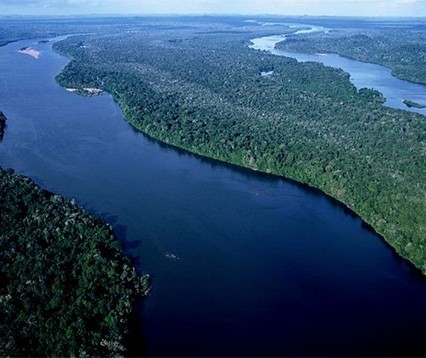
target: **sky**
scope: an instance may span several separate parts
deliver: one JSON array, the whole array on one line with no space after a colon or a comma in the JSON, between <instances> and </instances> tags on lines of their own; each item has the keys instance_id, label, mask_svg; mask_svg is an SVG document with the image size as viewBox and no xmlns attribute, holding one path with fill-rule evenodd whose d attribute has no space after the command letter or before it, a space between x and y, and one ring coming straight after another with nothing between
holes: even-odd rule
<instances>
[{"instance_id":1,"label":"sky","mask_svg":"<svg viewBox=\"0 0 426 358\"><path fill-rule=\"evenodd\" d=\"M247 14L251 15L262 14L281 15L350 16L415 17L426 17L426 0L0 0L0 15L68 15L91 14L120 14L124 15L133 14L141 15L148 14Z\"/></svg>"}]
</instances>

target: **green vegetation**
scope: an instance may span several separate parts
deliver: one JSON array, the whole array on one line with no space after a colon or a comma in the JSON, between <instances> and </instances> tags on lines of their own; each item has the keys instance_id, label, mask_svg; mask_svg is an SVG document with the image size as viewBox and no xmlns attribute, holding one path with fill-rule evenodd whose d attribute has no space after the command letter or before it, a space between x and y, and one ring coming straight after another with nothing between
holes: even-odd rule
<instances>
[{"instance_id":1,"label":"green vegetation","mask_svg":"<svg viewBox=\"0 0 426 358\"><path fill-rule=\"evenodd\" d=\"M168 17L167 19L155 17L141 17L137 16L127 17L100 17L88 18L84 17L44 18L0 18L0 47L16 41L32 39L42 39L37 42L41 44L48 42L47 39L59 36L75 34L93 33L110 35L116 33L132 32L149 29L179 29L194 26L194 21L198 28L204 27L209 30L213 24L217 28L218 21L222 27L221 32L226 24L241 24L249 27L244 18L218 17ZM268 33L267 28L263 32Z\"/></svg>"},{"instance_id":2,"label":"green vegetation","mask_svg":"<svg viewBox=\"0 0 426 358\"><path fill-rule=\"evenodd\" d=\"M2 140L4 136L6 125L6 123L7 119L3 113L3 112L0 111L0 140Z\"/></svg>"},{"instance_id":3,"label":"green vegetation","mask_svg":"<svg viewBox=\"0 0 426 358\"><path fill-rule=\"evenodd\" d=\"M422 104L409 100L404 100L403 102L406 106L410 107L421 108L426 108L426 105Z\"/></svg>"},{"instance_id":4,"label":"green vegetation","mask_svg":"<svg viewBox=\"0 0 426 358\"><path fill-rule=\"evenodd\" d=\"M23 18L17 19L8 19L4 18L0 20L0 47L16 41L23 40L55 37L65 35L76 33L93 32L109 32L113 31L112 26L116 29L125 30L132 26L132 18L125 21L118 19L112 20L107 18L89 19L75 19L71 18L65 19L27 19ZM37 42L41 44L48 42L45 38Z\"/></svg>"},{"instance_id":5,"label":"green vegetation","mask_svg":"<svg viewBox=\"0 0 426 358\"><path fill-rule=\"evenodd\" d=\"M422 115L382 107L383 98L380 93L368 89L358 90L350 83L348 74L316 63L298 63L294 60L248 49L249 38L265 35L266 27L234 28L210 25L208 29L195 26L179 29L157 28L110 35L82 36L68 39L55 45L56 50L73 59L56 79L65 87L95 87L110 92L124 111L126 119L137 129L159 140L201 155L261 171L291 178L319 189L342 202L358 214L379 233L401 254L426 273L426 163L425 156L426 122ZM269 71L274 71L268 78L260 74Z\"/></svg>"},{"instance_id":6,"label":"green vegetation","mask_svg":"<svg viewBox=\"0 0 426 358\"><path fill-rule=\"evenodd\" d=\"M395 28L360 30L346 30L332 31L326 35L325 33L289 37L288 40L277 44L277 48L284 49L288 51L307 53L321 53L323 52L334 53L361 61L379 64L391 68L393 76L403 79L426 84L426 31L410 28L400 28Z\"/></svg>"},{"instance_id":7,"label":"green vegetation","mask_svg":"<svg viewBox=\"0 0 426 358\"><path fill-rule=\"evenodd\" d=\"M138 295L146 294L150 284L148 276L140 278L128 259L123 255L120 245L110 226L95 218L70 201L41 189L29 179L0 168L0 309L2 313L0 320L0 356L111 356L124 355L125 351L123 344L127 328L127 319L132 307L132 300Z\"/></svg>"}]
</instances>

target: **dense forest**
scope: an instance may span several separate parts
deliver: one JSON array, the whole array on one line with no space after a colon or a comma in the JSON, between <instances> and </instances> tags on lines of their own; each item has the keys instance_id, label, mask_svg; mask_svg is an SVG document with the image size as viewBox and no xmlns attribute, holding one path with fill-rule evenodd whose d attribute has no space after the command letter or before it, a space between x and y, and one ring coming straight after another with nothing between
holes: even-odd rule
<instances>
[{"instance_id":1,"label":"dense forest","mask_svg":"<svg viewBox=\"0 0 426 358\"><path fill-rule=\"evenodd\" d=\"M165 28L101 35L77 36L55 44L56 50L72 59L57 79L63 86L76 88L95 87L109 92L121 106L129 123L139 130L159 140L195 153L249 168L290 178L317 188L344 203L359 215L379 233L401 254L426 273L426 164L426 124L424 116L384 107L382 94L366 88L358 91L350 82L348 73L315 63L298 63L294 60L275 56L248 48L249 39L286 30L284 28L261 26L197 26L169 29ZM261 74L274 70L268 77Z\"/></svg>"},{"instance_id":2,"label":"dense forest","mask_svg":"<svg viewBox=\"0 0 426 358\"><path fill-rule=\"evenodd\" d=\"M77 33L94 32L100 33L105 32L112 31L112 26L121 30L128 30L132 25L132 21L128 19L126 21L118 20L112 21L108 18L88 19L61 18L57 19L51 18L47 19L39 18L22 18L14 19L0 18L0 46L16 41L27 39L40 39L49 38Z\"/></svg>"},{"instance_id":3,"label":"dense forest","mask_svg":"<svg viewBox=\"0 0 426 358\"><path fill-rule=\"evenodd\" d=\"M3 112L0 111L0 142L3 139L5 131L7 118L6 117L3 113Z\"/></svg>"},{"instance_id":4,"label":"dense forest","mask_svg":"<svg viewBox=\"0 0 426 358\"><path fill-rule=\"evenodd\" d=\"M16 41L31 39L40 39L44 42L46 38L51 38L59 36L88 33L107 34L129 32L154 29L172 29L198 26L204 26L208 28L215 26L219 23L222 25L226 24L233 25L237 24L241 25L254 26L245 23L246 18L222 17L193 17L189 16L185 17L174 17L170 16L166 19L159 17L142 17L138 16L126 17L62 17L58 18L46 17L34 17L2 18L0 13L0 47Z\"/></svg>"},{"instance_id":5,"label":"dense forest","mask_svg":"<svg viewBox=\"0 0 426 358\"><path fill-rule=\"evenodd\" d=\"M351 29L330 31L326 34L312 34L301 37L291 36L287 40L277 44L277 47L289 51L309 53L334 53L361 61L375 63L388 67L392 70L392 74L398 78L426 84L426 31L417 29L400 27L398 28L374 29Z\"/></svg>"},{"instance_id":6,"label":"dense forest","mask_svg":"<svg viewBox=\"0 0 426 358\"><path fill-rule=\"evenodd\" d=\"M0 308L2 313L0 320L0 356L120 356L125 354L124 342L127 329L127 320L132 308L132 301L138 295L145 295L149 287L149 276L139 277L129 260L122 253L120 244L111 227L90 215L73 202L41 189L28 178L14 174L12 170L0 170Z\"/></svg>"}]
</instances>

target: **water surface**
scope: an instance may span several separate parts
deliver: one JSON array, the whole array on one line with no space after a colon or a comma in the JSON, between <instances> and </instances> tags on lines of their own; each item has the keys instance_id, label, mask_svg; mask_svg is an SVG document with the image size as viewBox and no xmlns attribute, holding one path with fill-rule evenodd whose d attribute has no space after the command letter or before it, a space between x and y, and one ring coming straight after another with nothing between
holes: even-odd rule
<instances>
[{"instance_id":1,"label":"water surface","mask_svg":"<svg viewBox=\"0 0 426 358\"><path fill-rule=\"evenodd\" d=\"M359 219L319 192L291 182L199 158L148 139L135 131L123 120L123 114L108 94L87 99L68 92L55 83L54 78L68 60L52 52L50 43L42 44L32 41L22 41L0 48L0 107L9 119L5 139L0 145L0 166L14 168L20 173L30 176L45 188L72 198L113 225L120 237L128 254L134 258L138 269L153 274L154 288L148 300L138 303L132 319L131 354L136 355L326 355L404 355L421 352L425 356L426 282ZM19 47L30 46L42 52L39 60L18 53Z\"/></svg>"}]
</instances>

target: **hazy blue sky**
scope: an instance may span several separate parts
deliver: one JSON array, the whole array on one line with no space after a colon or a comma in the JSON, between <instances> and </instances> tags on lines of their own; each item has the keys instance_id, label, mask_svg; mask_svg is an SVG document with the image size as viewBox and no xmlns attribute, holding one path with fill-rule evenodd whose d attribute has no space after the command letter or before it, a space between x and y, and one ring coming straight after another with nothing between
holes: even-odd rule
<instances>
[{"instance_id":1,"label":"hazy blue sky","mask_svg":"<svg viewBox=\"0 0 426 358\"><path fill-rule=\"evenodd\" d=\"M218 13L225 14L272 14L295 15L334 15L357 16L426 16L426 0L0 0L0 14L48 14L52 15L67 14L169 14L202 14L206 13L211 14Z\"/></svg>"}]
</instances>

